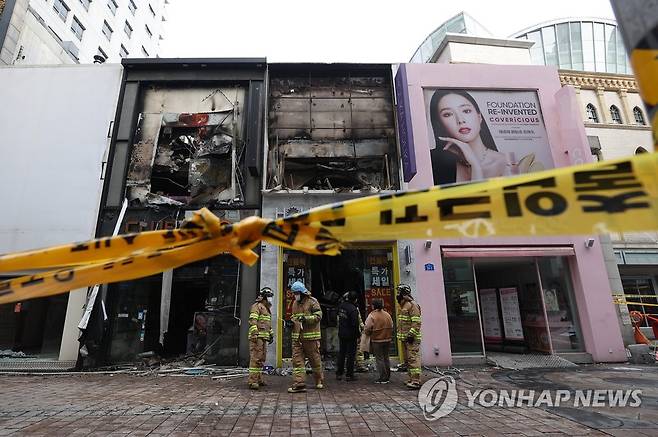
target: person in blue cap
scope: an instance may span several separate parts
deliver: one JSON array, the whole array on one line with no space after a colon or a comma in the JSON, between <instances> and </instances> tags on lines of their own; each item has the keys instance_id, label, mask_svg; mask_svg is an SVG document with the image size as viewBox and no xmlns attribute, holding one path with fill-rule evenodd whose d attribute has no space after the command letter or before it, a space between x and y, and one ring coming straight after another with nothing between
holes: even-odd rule
<instances>
[{"instance_id":1,"label":"person in blue cap","mask_svg":"<svg viewBox=\"0 0 658 437\"><path fill-rule=\"evenodd\" d=\"M293 382L287 392L294 393L306 391L306 380L305 359L308 359L313 371L316 389L324 389L324 379L320 351L320 341L321 337L320 322L322 318L322 311L320 305L301 281L295 281L290 288L295 297L292 307L292 319L293 323L292 344Z\"/></svg>"}]
</instances>

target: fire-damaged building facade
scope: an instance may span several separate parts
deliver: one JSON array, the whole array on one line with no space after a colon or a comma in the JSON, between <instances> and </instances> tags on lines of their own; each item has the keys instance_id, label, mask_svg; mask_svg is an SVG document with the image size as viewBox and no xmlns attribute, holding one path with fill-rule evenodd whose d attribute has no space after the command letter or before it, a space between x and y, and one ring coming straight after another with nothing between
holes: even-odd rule
<instances>
[{"instance_id":1,"label":"fire-damaged building facade","mask_svg":"<svg viewBox=\"0 0 658 437\"><path fill-rule=\"evenodd\" d=\"M263 216L267 218L283 217L317 206L378 193L393 192L401 188L399 147L397 139L392 69L390 64L269 64L264 186L262 201ZM304 282L323 307L321 354L325 360L331 360L338 350L337 327L337 307L343 294L352 290L358 294L360 311L364 321L374 298L383 298L388 311L395 315L394 284L401 281L414 285L413 272L409 265L413 262L413 251L409 242L395 241L348 244L339 257L311 256L294 250L285 250L266 244L261 245L260 285L277 290L272 311L276 338L268 353L269 365L285 366L291 357L291 317L292 294L288 291L291 284L298 280Z\"/></svg>"},{"instance_id":2,"label":"fire-damaged building facade","mask_svg":"<svg viewBox=\"0 0 658 437\"><path fill-rule=\"evenodd\" d=\"M235 222L252 215L260 215L263 153L266 59L141 60L123 59L124 75L113 131L99 216L97 236L176 228L198 208L207 207L224 222ZM247 327L248 310L258 288L258 267L245 266L228 254L224 254L145 278L102 286L95 299L94 310L84 332L82 354L89 366L130 361L150 352L165 357L202 353L207 362L229 365L244 363L248 356Z\"/></svg>"},{"instance_id":3,"label":"fire-damaged building facade","mask_svg":"<svg viewBox=\"0 0 658 437\"><path fill-rule=\"evenodd\" d=\"M402 187L392 71L391 64L266 64L265 60L132 60L123 60L124 76L115 119L98 223L98 236L175 228L200 207L206 207L229 224L253 215L274 219L322 205L378 193L396 192ZM86 366L135 361L151 352L165 358L200 353L206 362L226 365L245 364L248 358L247 315L258 289L267 285L275 291L272 317L275 340L268 355L268 364L285 367L291 355L290 308L293 300L288 287L296 280L302 280L323 305L323 359L332 360L337 350L337 307L342 294L355 290L364 321L373 299L382 298L388 311L395 315L394 286L399 281L415 286L413 245L408 240L350 243L337 257L312 256L263 243L259 249L261 257L256 266L250 268L226 254L141 279L100 286L89 321L83 320L82 352Z\"/></svg>"}]
</instances>

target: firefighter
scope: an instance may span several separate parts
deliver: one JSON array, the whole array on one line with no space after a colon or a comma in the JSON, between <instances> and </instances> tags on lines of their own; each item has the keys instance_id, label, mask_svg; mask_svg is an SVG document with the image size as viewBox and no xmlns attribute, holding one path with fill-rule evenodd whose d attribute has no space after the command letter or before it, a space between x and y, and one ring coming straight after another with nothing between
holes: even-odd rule
<instances>
[{"instance_id":1,"label":"firefighter","mask_svg":"<svg viewBox=\"0 0 658 437\"><path fill-rule=\"evenodd\" d=\"M324 380L320 352L320 341L321 337L320 324L322 313L319 302L313 297L302 282L296 281L290 288L295 297L292 307L292 313L291 320L293 321L292 346L293 382L287 392L294 393L306 391L305 377L306 373L305 366L305 359L309 360L314 376L316 389L324 389Z\"/></svg>"},{"instance_id":2,"label":"firefighter","mask_svg":"<svg viewBox=\"0 0 658 437\"><path fill-rule=\"evenodd\" d=\"M421 331L421 308L413 299L411 295L411 287L405 284L399 284L397 287L397 301L400 307L398 318L398 331L397 338L402 344L405 363L408 373L409 378L406 384L407 388L412 389L419 389L421 385L421 360L420 353Z\"/></svg>"},{"instance_id":3,"label":"firefighter","mask_svg":"<svg viewBox=\"0 0 658 437\"><path fill-rule=\"evenodd\" d=\"M273 334L271 320L271 310L273 291L268 287L263 287L257 294L256 301L251 307L249 317L249 342L250 358L248 384L250 389L257 390L261 386L266 385L263 379L262 372L263 366L265 362L267 347L266 342L270 345L273 341Z\"/></svg>"}]
</instances>

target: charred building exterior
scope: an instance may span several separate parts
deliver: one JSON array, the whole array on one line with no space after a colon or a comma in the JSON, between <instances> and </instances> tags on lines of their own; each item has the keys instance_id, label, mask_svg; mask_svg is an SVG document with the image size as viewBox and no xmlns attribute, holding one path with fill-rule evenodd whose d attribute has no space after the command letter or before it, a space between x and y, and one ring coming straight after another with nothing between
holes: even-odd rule
<instances>
[{"instance_id":1,"label":"charred building exterior","mask_svg":"<svg viewBox=\"0 0 658 437\"><path fill-rule=\"evenodd\" d=\"M390 64L268 64L267 142L262 213L265 218L282 217L317 206L378 193L395 191L401 188L399 148L397 139L392 69ZM345 292L352 291L358 293L360 311L364 318L371 309L370 302L376 298L384 298L386 310L394 314L393 286L400 280L414 284L411 268L405 268L409 273L400 273L400 258L408 265L412 262L409 243L394 241L349 245L339 257L313 256L264 244L261 251L261 285L277 290L273 312L276 341L267 355L269 363L280 366L291 357L291 333L288 321L291 314L292 294L286 291L296 279L304 282L321 304L323 310L321 351L324 359L332 358L338 347L336 321L338 301Z\"/></svg>"},{"instance_id":2,"label":"charred building exterior","mask_svg":"<svg viewBox=\"0 0 658 437\"><path fill-rule=\"evenodd\" d=\"M121 233L175 228L195 210L205 206L224 221L235 222L252 215L260 215L264 121L266 59L140 60L123 60L124 78L115 121L102 198L97 236L111 235L116 228ZM206 351L206 360L219 364L237 364L247 359L246 328L247 312L258 288L258 267L249 268L227 254L138 280L102 286L85 339L91 365L134 360L141 353L151 351L167 356Z\"/></svg>"},{"instance_id":3,"label":"charred building exterior","mask_svg":"<svg viewBox=\"0 0 658 437\"><path fill-rule=\"evenodd\" d=\"M255 215L273 219L317 206L381 192L395 192L402 186L391 64L266 64L264 59L244 60L126 60L100 210L97 236L175 228L195 210L205 206L227 223ZM364 318L374 298L383 298L387 309L394 314L393 284L400 281L414 285L411 242L393 241L349 245L339 257L311 256L262 244L259 265L249 268L227 254L145 278L103 286L84 336L88 365L136 360L140 353L152 351L164 357L203 352L206 361L221 364L245 364L248 357L247 312L259 287L268 286L276 290L272 321L276 340L268 356L269 364L281 365L290 355L289 308L292 301L287 291L292 280L303 280L323 305L323 356L330 359L337 348L336 311L341 294L356 291Z\"/></svg>"}]
</instances>

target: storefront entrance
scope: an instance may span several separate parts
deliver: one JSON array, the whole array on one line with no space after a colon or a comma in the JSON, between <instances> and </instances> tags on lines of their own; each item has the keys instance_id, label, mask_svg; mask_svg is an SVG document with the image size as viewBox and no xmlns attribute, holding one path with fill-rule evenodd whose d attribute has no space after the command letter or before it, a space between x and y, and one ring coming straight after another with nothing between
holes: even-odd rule
<instances>
[{"instance_id":1,"label":"storefront entrance","mask_svg":"<svg viewBox=\"0 0 658 437\"><path fill-rule=\"evenodd\" d=\"M546 354L582 351L582 338L578 322L568 256L542 257L487 257L465 258L443 256L443 267L452 355L484 355L488 352L500 352Z\"/></svg>"},{"instance_id":2,"label":"storefront entrance","mask_svg":"<svg viewBox=\"0 0 658 437\"><path fill-rule=\"evenodd\" d=\"M121 282L109 285L108 302L110 326L108 360L113 363L136 360L140 353L152 351L166 359L191 354L202 354L206 362L224 365L235 365L238 361L238 350L240 334L239 305L240 300L239 285L239 262L228 254L219 256L174 269L169 280L165 275L156 275L133 281ZM169 308L161 312L163 301ZM170 295L163 299L163 292Z\"/></svg>"},{"instance_id":3,"label":"storefront entrance","mask_svg":"<svg viewBox=\"0 0 658 437\"><path fill-rule=\"evenodd\" d=\"M283 316L279 328L282 333L279 356L283 359L290 359L292 354L291 341L292 324L290 320L293 296L289 289L294 281L302 281L321 304L323 315L321 326L322 335L321 352L324 360L333 360L338 353L337 318L337 309L343 294L352 290L358 294L358 305L363 322L372 308L372 301L378 298L383 300L385 309L395 318L394 284L396 280L397 264L395 245L367 247L348 247L338 256L311 256L300 252L287 250L283 251L283 288L286 292L279 311ZM397 355L397 346L393 341L391 355Z\"/></svg>"},{"instance_id":4,"label":"storefront entrance","mask_svg":"<svg viewBox=\"0 0 658 437\"><path fill-rule=\"evenodd\" d=\"M60 350L69 295L67 293L59 295L10 304L0 305L0 357L24 358L55 359L59 357Z\"/></svg>"}]
</instances>

